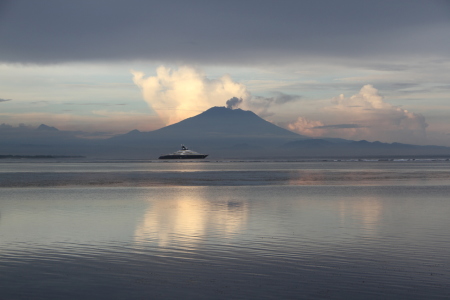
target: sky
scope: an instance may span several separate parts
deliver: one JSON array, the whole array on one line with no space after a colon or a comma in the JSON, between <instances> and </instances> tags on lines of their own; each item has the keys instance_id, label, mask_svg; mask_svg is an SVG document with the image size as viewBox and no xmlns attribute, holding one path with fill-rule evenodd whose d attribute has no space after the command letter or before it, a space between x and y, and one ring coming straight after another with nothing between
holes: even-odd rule
<instances>
[{"instance_id":1,"label":"sky","mask_svg":"<svg viewBox=\"0 0 450 300\"><path fill-rule=\"evenodd\" d=\"M30 128L45 124L62 130L84 132L88 138L104 138L134 130L151 131L196 115L213 106L225 106L253 111L266 120L297 133L317 138L330 137L361 140L450 146L450 0L359 0L269 1L265 0L225 1L144 1L90 0L68 1L50 0L38 1L28 0L0 1L0 130L21 126Z\"/></svg>"}]
</instances>

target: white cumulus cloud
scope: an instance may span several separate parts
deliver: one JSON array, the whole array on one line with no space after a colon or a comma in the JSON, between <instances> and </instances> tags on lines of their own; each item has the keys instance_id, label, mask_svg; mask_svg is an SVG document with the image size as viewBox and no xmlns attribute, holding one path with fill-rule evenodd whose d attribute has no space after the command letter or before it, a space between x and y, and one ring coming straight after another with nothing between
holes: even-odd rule
<instances>
[{"instance_id":1,"label":"white cumulus cloud","mask_svg":"<svg viewBox=\"0 0 450 300\"><path fill-rule=\"evenodd\" d=\"M323 135L324 130L317 129L317 126L318 127L324 126L324 123L320 121L309 120L309 119L302 117L298 117L297 120L291 123L286 127L292 131L297 132L303 135L314 137L317 137Z\"/></svg>"},{"instance_id":2,"label":"white cumulus cloud","mask_svg":"<svg viewBox=\"0 0 450 300\"><path fill-rule=\"evenodd\" d=\"M167 125L175 123L198 114L214 106L224 106L227 100L234 97L245 99L249 98L250 94L244 85L233 81L229 75L225 75L217 79L209 79L200 71L192 67L184 66L176 70L162 66L157 69L156 76L145 77L143 72L132 71L134 83L140 87L145 100L153 110L155 110L163 122Z\"/></svg>"},{"instance_id":3,"label":"white cumulus cloud","mask_svg":"<svg viewBox=\"0 0 450 300\"><path fill-rule=\"evenodd\" d=\"M328 121L317 121L307 120L301 117L295 121L288 125L289 129L310 136L320 136L337 137L358 140L364 139L373 141L413 143L421 144L426 143L426 129L428 125L423 115L411 112L398 106L395 106L385 101L383 96L379 94L378 90L371 85L364 85L358 93L350 97L346 97L342 94L332 99L331 104L323 109L324 116L323 119Z\"/></svg>"}]
</instances>

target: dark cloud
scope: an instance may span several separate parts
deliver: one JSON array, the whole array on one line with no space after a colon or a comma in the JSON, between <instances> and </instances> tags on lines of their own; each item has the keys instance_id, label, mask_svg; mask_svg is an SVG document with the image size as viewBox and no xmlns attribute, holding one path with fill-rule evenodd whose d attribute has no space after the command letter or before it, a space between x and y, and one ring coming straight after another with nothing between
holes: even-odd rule
<instances>
[{"instance_id":1,"label":"dark cloud","mask_svg":"<svg viewBox=\"0 0 450 300\"><path fill-rule=\"evenodd\" d=\"M230 63L243 64L288 62L303 57L331 57L337 59L383 60L388 55L391 60L410 54L423 54L447 56L450 52L449 7L445 1L397 0L362 1L358 0L287 1L262 0L196 1L174 0L165 1L137 0L123 1L113 0L45 1L26 0L22 1L6 1L0 8L0 62L50 63L101 60L152 60L185 63ZM387 63L378 68L393 68Z\"/></svg>"},{"instance_id":2,"label":"dark cloud","mask_svg":"<svg viewBox=\"0 0 450 300\"><path fill-rule=\"evenodd\" d=\"M36 105L45 105L50 103L51 102L44 100L40 100L42 101L36 101L30 102L31 104Z\"/></svg>"},{"instance_id":3,"label":"dark cloud","mask_svg":"<svg viewBox=\"0 0 450 300\"><path fill-rule=\"evenodd\" d=\"M369 81L376 84L379 89L386 92L391 91L401 91L405 89L418 88L421 84L414 82L396 82L389 78L378 78L376 79L363 79L351 81L344 81L325 83L318 82L304 83L297 83L286 85L287 89L307 91L339 91L345 94L360 89L362 83Z\"/></svg>"},{"instance_id":4,"label":"dark cloud","mask_svg":"<svg viewBox=\"0 0 450 300\"><path fill-rule=\"evenodd\" d=\"M273 97L264 97L258 96L252 97L247 101L247 105L253 110L261 117L268 117L273 115L275 113L270 112L270 108L275 106L279 106L284 104L290 102L296 101L301 99L301 96L297 95L291 95L279 92L272 92Z\"/></svg>"},{"instance_id":5,"label":"dark cloud","mask_svg":"<svg viewBox=\"0 0 450 300\"><path fill-rule=\"evenodd\" d=\"M234 97L226 101L226 107L230 109L233 109L239 107L239 106L243 101L243 99L241 98Z\"/></svg>"},{"instance_id":6,"label":"dark cloud","mask_svg":"<svg viewBox=\"0 0 450 300\"><path fill-rule=\"evenodd\" d=\"M291 95L279 92L273 92L274 96L269 98L266 98L268 101L274 104L284 104L290 102L296 101L300 99L302 97L298 95Z\"/></svg>"},{"instance_id":7,"label":"dark cloud","mask_svg":"<svg viewBox=\"0 0 450 300\"><path fill-rule=\"evenodd\" d=\"M317 126L313 127L312 129L344 129L361 128L365 128L365 126L363 126L356 124L335 124L337 125L333 125Z\"/></svg>"},{"instance_id":8,"label":"dark cloud","mask_svg":"<svg viewBox=\"0 0 450 300\"><path fill-rule=\"evenodd\" d=\"M123 103L115 103L97 102L81 103L77 103L67 102L62 104L64 105L68 105L85 106L125 106L129 104Z\"/></svg>"},{"instance_id":9,"label":"dark cloud","mask_svg":"<svg viewBox=\"0 0 450 300\"><path fill-rule=\"evenodd\" d=\"M331 83L313 82L310 83L295 83L286 85L286 89L296 90L309 91L318 91L316 90L324 91L328 90L333 92L337 90L344 93L347 92L353 92L361 87L361 82L335 82Z\"/></svg>"},{"instance_id":10,"label":"dark cloud","mask_svg":"<svg viewBox=\"0 0 450 300\"><path fill-rule=\"evenodd\" d=\"M5 102L13 100L11 99L4 99L0 98L0 102Z\"/></svg>"},{"instance_id":11,"label":"dark cloud","mask_svg":"<svg viewBox=\"0 0 450 300\"><path fill-rule=\"evenodd\" d=\"M438 85L440 86L436 86L431 90L442 91L446 91L450 90L450 85Z\"/></svg>"},{"instance_id":12,"label":"dark cloud","mask_svg":"<svg viewBox=\"0 0 450 300\"><path fill-rule=\"evenodd\" d=\"M296 101L302 98L298 95L291 95L279 92L273 92L271 93L275 96L271 97L266 97L256 96L250 99L250 106L257 107L257 108L264 107L268 108L268 107L276 105L281 105L290 102Z\"/></svg>"}]
</instances>

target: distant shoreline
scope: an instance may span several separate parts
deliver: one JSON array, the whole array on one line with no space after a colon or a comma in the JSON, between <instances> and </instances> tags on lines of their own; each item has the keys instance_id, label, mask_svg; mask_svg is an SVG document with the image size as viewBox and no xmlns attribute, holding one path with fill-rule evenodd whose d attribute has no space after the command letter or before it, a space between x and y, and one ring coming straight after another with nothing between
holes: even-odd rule
<instances>
[{"instance_id":1,"label":"distant shoreline","mask_svg":"<svg viewBox=\"0 0 450 300\"><path fill-rule=\"evenodd\" d=\"M6 159L10 158L17 159L45 159L64 158L85 158L85 156L73 156L55 155L0 155L0 159Z\"/></svg>"}]
</instances>

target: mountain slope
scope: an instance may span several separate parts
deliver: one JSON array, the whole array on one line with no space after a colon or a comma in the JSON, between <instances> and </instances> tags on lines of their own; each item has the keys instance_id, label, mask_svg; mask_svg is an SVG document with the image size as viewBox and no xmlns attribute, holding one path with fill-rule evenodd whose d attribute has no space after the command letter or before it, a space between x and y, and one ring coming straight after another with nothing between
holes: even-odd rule
<instances>
[{"instance_id":1,"label":"mountain slope","mask_svg":"<svg viewBox=\"0 0 450 300\"><path fill-rule=\"evenodd\" d=\"M147 138L172 139L180 141L187 138L197 140L200 139L249 139L280 139L287 140L300 139L304 137L290 131L277 126L261 118L252 112L239 109L234 110L224 107L212 107L203 113L157 130L149 132L140 132L132 131L127 134L113 138L114 139L126 138L137 139Z\"/></svg>"},{"instance_id":2,"label":"mountain slope","mask_svg":"<svg viewBox=\"0 0 450 300\"><path fill-rule=\"evenodd\" d=\"M277 126L261 118L252 112L239 109L234 110L224 107L213 107L198 115L187 119L180 122L160 129L153 132L154 135L169 136L167 135L175 136L188 134L192 137L196 136L205 137L238 137L259 138L263 137L272 138L297 138L302 137L297 134Z\"/></svg>"}]
</instances>

